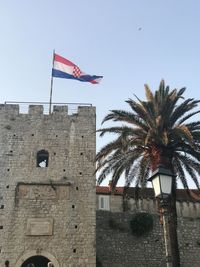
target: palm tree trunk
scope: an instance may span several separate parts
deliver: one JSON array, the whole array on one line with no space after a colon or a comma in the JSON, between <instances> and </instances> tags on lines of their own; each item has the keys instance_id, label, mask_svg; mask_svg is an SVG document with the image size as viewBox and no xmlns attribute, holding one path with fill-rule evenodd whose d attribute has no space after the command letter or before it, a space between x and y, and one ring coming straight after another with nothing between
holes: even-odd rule
<instances>
[{"instance_id":1,"label":"palm tree trunk","mask_svg":"<svg viewBox=\"0 0 200 267\"><path fill-rule=\"evenodd\" d=\"M178 244L177 227L177 219L176 200L176 181L177 180L173 179L172 188L172 195L169 208L169 234L171 246L172 262L172 266L175 267L180 267L180 263L179 248Z\"/></svg>"},{"instance_id":2,"label":"palm tree trunk","mask_svg":"<svg viewBox=\"0 0 200 267\"><path fill-rule=\"evenodd\" d=\"M172 180L172 191L171 198L167 206L166 205L168 216L168 223L169 239L169 243L171 255L172 266L175 267L180 267L180 260L179 249L177 231L177 219L176 200L176 180L175 176ZM172 155L171 157L169 151L163 151L160 155L160 157L156 165L158 169L160 165L165 167L171 170L172 174L174 171L172 160Z\"/></svg>"}]
</instances>

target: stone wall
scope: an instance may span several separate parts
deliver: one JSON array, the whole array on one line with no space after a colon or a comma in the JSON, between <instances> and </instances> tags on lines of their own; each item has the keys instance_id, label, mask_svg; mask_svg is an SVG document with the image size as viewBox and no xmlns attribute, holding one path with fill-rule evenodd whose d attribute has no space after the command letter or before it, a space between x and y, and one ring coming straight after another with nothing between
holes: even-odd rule
<instances>
[{"instance_id":1,"label":"stone wall","mask_svg":"<svg viewBox=\"0 0 200 267\"><path fill-rule=\"evenodd\" d=\"M152 214L154 222L153 230L149 234L139 237L134 236L131 232L129 223L135 211L123 212L117 212L103 211L97 210L97 217L96 238L97 246L97 253L98 261L101 262L101 267L134 267L132 266L141 267L161 267L166 266L165 259L164 248L163 231L159 215L154 211ZM198 267L200 260L200 215L195 212L191 213L186 212L186 213L179 216L178 221L178 235L180 251L181 263L181 267ZM110 220L114 220L120 227L113 228L110 224ZM195 214L195 216L191 216L191 214Z\"/></svg>"},{"instance_id":2,"label":"stone wall","mask_svg":"<svg viewBox=\"0 0 200 267\"><path fill-rule=\"evenodd\" d=\"M33 256L43 256L47 258L57 267L81 266L94 267L96 259L95 248L95 221L96 217L94 164L95 150L95 107L79 107L77 114L67 115L67 107L55 106L52 115L44 115L42 106L29 106L29 114L20 114L18 105L0 105L0 266L4 267L7 260L11 267L21 267L24 261ZM41 149L49 152L48 168L37 167L37 153Z\"/></svg>"}]
</instances>

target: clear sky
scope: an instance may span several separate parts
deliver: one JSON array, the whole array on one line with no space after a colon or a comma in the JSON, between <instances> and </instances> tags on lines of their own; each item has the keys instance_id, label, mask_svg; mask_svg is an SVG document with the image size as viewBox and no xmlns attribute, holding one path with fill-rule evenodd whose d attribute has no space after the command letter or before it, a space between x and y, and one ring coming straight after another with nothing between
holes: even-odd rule
<instances>
[{"instance_id":1,"label":"clear sky","mask_svg":"<svg viewBox=\"0 0 200 267\"><path fill-rule=\"evenodd\" d=\"M144 97L143 83L148 83L153 90L158 88L158 84L162 78L173 88L187 87L186 96L200 98L200 0L194 0L78 0L74 1L68 0L0 0L0 32L1 36L0 43L0 102L9 101L36 101L45 102L49 101L50 80L52 63L52 54L53 48L59 54L75 63L85 72L89 74L103 75L104 77L100 85L95 85L62 79L54 79L53 102L83 102L92 103L97 109L97 128L100 128L103 117L112 109L124 109L128 108L124 101L135 94L141 98ZM97 151L106 142L107 138L101 140L97 135Z\"/></svg>"}]
</instances>

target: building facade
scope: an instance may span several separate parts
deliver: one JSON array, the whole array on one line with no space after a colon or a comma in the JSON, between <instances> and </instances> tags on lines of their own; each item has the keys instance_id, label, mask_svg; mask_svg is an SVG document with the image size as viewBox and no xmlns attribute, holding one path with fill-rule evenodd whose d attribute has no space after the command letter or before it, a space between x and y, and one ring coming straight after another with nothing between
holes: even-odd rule
<instances>
[{"instance_id":1,"label":"building facade","mask_svg":"<svg viewBox=\"0 0 200 267\"><path fill-rule=\"evenodd\" d=\"M51 265L55 267L92 267L96 266L95 237L96 222L95 183L94 173L95 169L94 161L96 145L95 134L95 108L90 106L80 106L76 114L68 115L66 106L54 106L52 114L48 115L43 114L43 105L29 106L28 114L20 114L18 105L7 105L0 105L0 267L27 267L32 263L36 267Z\"/></svg>"}]
</instances>

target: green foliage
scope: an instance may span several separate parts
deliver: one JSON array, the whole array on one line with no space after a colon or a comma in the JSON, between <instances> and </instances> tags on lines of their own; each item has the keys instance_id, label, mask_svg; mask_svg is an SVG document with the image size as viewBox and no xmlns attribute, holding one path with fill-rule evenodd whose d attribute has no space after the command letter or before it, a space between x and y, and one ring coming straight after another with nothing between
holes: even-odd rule
<instances>
[{"instance_id":1,"label":"green foliage","mask_svg":"<svg viewBox=\"0 0 200 267\"><path fill-rule=\"evenodd\" d=\"M112 110L105 117L102 123L107 122L112 122L114 126L99 129L100 136L107 134L112 134L115 136L113 140L100 149L96 156L97 166L97 171L99 172L98 185L107 177L111 177L112 181L111 187L115 188L121 176L125 176L125 186L128 187L134 182L137 187L145 187L147 183L150 173L156 169L160 165L168 168L177 175L176 177L180 179L184 187L188 189L187 172L195 184L200 190L199 178L200 174L200 120L193 122L191 120L194 116L200 113L198 106L200 101L192 98L184 98L185 88L170 90L169 86L165 86L163 79L158 89L153 93L147 84L145 86L146 100L141 100L135 96L136 100L129 98L126 102L129 106L130 111L120 110ZM174 181L173 187L175 190L176 181Z\"/></svg>"},{"instance_id":2,"label":"green foliage","mask_svg":"<svg viewBox=\"0 0 200 267\"><path fill-rule=\"evenodd\" d=\"M126 230L125 226L121 223L116 221L115 219L111 218L110 218L108 222L109 223L109 227L114 230L118 230L122 232L124 232Z\"/></svg>"},{"instance_id":3,"label":"green foliage","mask_svg":"<svg viewBox=\"0 0 200 267\"><path fill-rule=\"evenodd\" d=\"M153 216L151 214L144 212L137 212L133 217L130 222L130 227L132 231L132 234L138 237L142 236L143 235L148 234L153 228Z\"/></svg>"}]
</instances>

